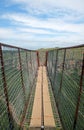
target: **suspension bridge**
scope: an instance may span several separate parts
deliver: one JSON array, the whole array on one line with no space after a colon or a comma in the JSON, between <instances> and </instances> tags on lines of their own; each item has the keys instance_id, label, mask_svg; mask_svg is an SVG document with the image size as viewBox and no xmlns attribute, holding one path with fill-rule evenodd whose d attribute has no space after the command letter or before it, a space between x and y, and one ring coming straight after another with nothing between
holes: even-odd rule
<instances>
[{"instance_id":1,"label":"suspension bridge","mask_svg":"<svg viewBox=\"0 0 84 130\"><path fill-rule=\"evenodd\" d=\"M29 50L21 48L0 43L0 130L84 130L84 45L65 48L61 48L45 51L37 51Z\"/></svg>"}]
</instances>

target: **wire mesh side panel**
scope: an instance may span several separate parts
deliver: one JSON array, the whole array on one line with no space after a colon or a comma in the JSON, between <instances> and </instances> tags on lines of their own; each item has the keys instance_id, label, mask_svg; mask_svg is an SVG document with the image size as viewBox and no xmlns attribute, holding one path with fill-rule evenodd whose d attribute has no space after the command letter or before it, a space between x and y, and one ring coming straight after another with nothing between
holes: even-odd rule
<instances>
[{"instance_id":1,"label":"wire mesh side panel","mask_svg":"<svg viewBox=\"0 0 84 130\"><path fill-rule=\"evenodd\" d=\"M84 47L82 48L81 49L81 57L80 55L81 58L79 58L78 66L79 70L78 68L79 72L79 76L82 76L80 75L81 71L83 71L82 80L82 84L81 88L82 86L80 98L79 108L77 121L76 128L76 130L80 130L78 129L83 130L84 129ZM83 63L82 60L80 59L82 59L83 56ZM82 68L83 70L81 70L81 66Z\"/></svg>"},{"instance_id":2,"label":"wire mesh side panel","mask_svg":"<svg viewBox=\"0 0 84 130\"><path fill-rule=\"evenodd\" d=\"M30 88L31 90L32 82L32 67L31 54L31 50L29 53L27 50L27 65L28 69L29 79Z\"/></svg>"},{"instance_id":3,"label":"wire mesh side panel","mask_svg":"<svg viewBox=\"0 0 84 130\"><path fill-rule=\"evenodd\" d=\"M37 56L36 52L31 52L31 57L32 69L32 76L33 82L35 78L37 73Z\"/></svg>"},{"instance_id":4,"label":"wire mesh side panel","mask_svg":"<svg viewBox=\"0 0 84 130\"><path fill-rule=\"evenodd\" d=\"M29 77L30 83L31 88L32 87L35 79L36 77L38 67L37 66L37 56L36 52L29 51L31 52L27 52L27 57L28 61L27 59L28 65L27 63L28 67Z\"/></svg>"},{"instance_id":5,"label":"wire mesh side panel","mask_svg":"<svg viewBox=\"0 0 84 130\"><path fill-rule=\"evenodd\" d=\"M21 62L22 70L23 79L23 83L25 90L25 98L26 102L27 102L30 92L30 87L29 74L27 63L28 63L27 60L27 56L28 58L27 52L24 50L20 49Z\"/></svg>"},{"instance_id":6,"label":"wire mesh side panel","mask_svg":"<svg viewBox=\"0 0 84 130\"><path fill-rule=\"evenodd\" d=\"M55 71L55 76L54 80L53 87L55 98L55 99L58 103L57 99L58 101L58 95L60 91L61 84L62 78L62 72L63 74L62 70L63 64L64 60L63 62L64 56L64 50L59 50L58 53L57 61L57 65L55 69L56 73Z\"/></svg>"},{"instance_id":7,"label":"wire mesh side panel","mask_svg":"<svg viewBox=\"0 0 84 130\"><path fill-rule=\"evenodd\" d=\"M0 130L9 130L10 128L9 127L9 123L8 112L5 98L4 89L3 83L4 85L3 81L2 70L3 65L2 67L1 62L1 53L0 55ZM3 127L4 125L4 129ZM1 52L1 49L0 51Z\"/></svg>"},{"instance_id":8,"label":"wire mesh side panel","mask_svg":"<svg viewBox=\"0 0 84 130\"><path fill-rule=\"evenodd\" d=\"M52 80L52 73L51 75L52 71L52 55L53 57L52 52L54 51L49 51L48 53L48 57L47 64L48 72L50 80Z\"/></svg>"},{"instance_id":9,"label":"wire mesh side panel","mask_svg":"<svg viewBox=\"0 0 84 130\"><path fill-rule=\"evenodd\" d=\"M0 129L5 130L15 130L24 129L22 128L23 126L24 120L26 113L32 87L35 83L33 82L35 81L38 67L37 64L37 53L33 51L29 51L24 49L14 47L7 45L0 44Z\"/></svg>"},{"instance_id":10,"label":"wire mesh side panel","mask_svg":"<svg viewBox=\"0 0 84 130\"><path fill-rule=\"evenodd\" d=\"M82 68L78 66L81 65L82 57L81 49L80 48L76 49L78 48L75 49L67 49L66 52L66 56L64 66L63 78L62 83L62 87L59 97L60 95L59 99L58 108L61 114L61 118L63 121L64 128L69 130L73 129L74 120L76 109L77 102L79 93L80 85L79 87L80 81L80 71ZM77 62L81 61L80 62L80 63Z\"/></svg>"},{"instance_id":11,"label":"wire mesh side panel","mask_svg":"<svg viewBox=\"0 0 84 130\"><path fill-rule=\"evenodd\" d=\"M80 130L78 129L83 130L84 130L84 76L83 79L83 87L82 85L83 88L80 100L80 104L78 114L78 118L76 128L76 130Z\"/></svg>"},{"instance_id":12,"label":"wire mesh side panel","mask_svg":"<svg viewBox=\"0 0 84 130\"><path fill-rule=\"evenodd\" d=\"M28 100L30 96L31 91L35 77L35 76L37 72L37 62L36 57L37 59L36 54L36 52L33 52L29 51L29 52L24 50L20 50L21 59L22 69L23 79L25 90L26 101L28 101Z\"/></svg>"},{"instance_id":13,"label":"wire mesh side panel","mask_svg":"<svg viewBox=\"0 0 84 130\"><path fill-rule=\"evenodd\" d=\"M57 51L54 50L52 54L52 71L51 69L52 79L51 77L52 87L54 85L54 81L56 73L55 69L56 70L57 55Z\"/></svg>"},{"instance_id":14,"label":"wire mesh side panel","mask_svg":"<svg viewBox=\"0 0 84 130\"><path fill-rule=\"evenodd\" d=\"M3 47L3 52L4 66L5 72L7 87L8 94L9 104L11 114L11 118L12 118L14 124L14 128L18 129L17 128L19 124L20 126L20 123L22 116L23 111L25 103L24 94L22 86L21 75L21 71L19 58L18 49L16 49L8 47Z\"/></svg>"},{"instance_id":15,"label":"wire mesh side panel","mask_svg":"<svg viewBox=\"0 0 84 130\"><path fill-rule=\"evenodd\" d=\"M51 83L52 87L53 87L55 75L56 74L56 70L54 69L56 69L57 55L57 51L55 50L53 51L49 51L48 54L47 67L49 76Z\"/></svg>"},{"instance_id":16,"label":"wire mesh side panel","mask_svg":"<svg viewBox=\"0 0 84 130\"><path fill-rule=\"evenodd\" d=\"M41 65L45 65L46 57L46 52L44 51L39 51L39 64Z\"/></svg>"},{"instance_id":17,"label":"wire mesh side panel","mask_svg":"<svg viewBox=\"0 0 84 130\"><path fill-rule=\"evenodd\" d=\"M47 65L48 73L52 83L52 86L55 99L58 109L63 126L65 130L75 130L73 126L74 126L74 123L77 109L78 103L79 93L81 96L80 100L80 104L78 112L78 118L76 117L77 122L76 129L79 130L79 129L82 130L84 129L84 80L83 83L83 87L81 95L80 93L80 81L82 68L82 64L84 49L84 47L78 47L80 48L63 49L59 49L57 53L55 57L56 59L56 65L54 65L53 58L52 59L52 54L54 54L54 51L52 52L49 51L48 54L48 58ZM52 67L55 67L54 70L56 72L52 73ZM54 76L54 80L52 80L53 78L53 74ZM84 79L84 74L83 76L83 81Z\"/></svg>"},{"instance_id":18,"label":"wire mesh side panel","mask_svg":"<svg viewBox=\"0 0 84 130\"><path fill-rule=\"evenodd\" d=\"M35 86L36 82L35 84L36 80L38 66L36 65L38 64L37 61L37 53L35 52L30 51L28 52L27 50L27 60L28 72L29 78L28 76L29 80L28 79L29 83L29 98L30 98L27 111L25 117L26 117L24 122L24 126L27 126L28 127L30 123L31 116L33 104L35 90ZM27 93L28 95L28 92Z\"/></svg>"}]
</instances>

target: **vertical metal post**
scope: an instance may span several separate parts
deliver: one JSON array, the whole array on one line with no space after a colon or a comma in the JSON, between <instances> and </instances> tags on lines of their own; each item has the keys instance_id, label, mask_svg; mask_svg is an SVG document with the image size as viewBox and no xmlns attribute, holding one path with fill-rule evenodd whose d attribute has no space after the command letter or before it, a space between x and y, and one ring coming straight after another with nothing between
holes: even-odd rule
<instances>
[{"instance_id":1,"label":"vertical metal post","mask_svg":"<svg viewBox=\"0 0 84 130\"><path fill-rule=\"evenodd\" d=\"M21 60L20 49L18 48L19 61L20 67L21 78L23 91L24 95L24 99L26 102L25 93L25 89L23 77L22 68L22 64Z\"/></svg>"},{"instance_id":2,"label":"vertical metal post","mask_svg":"<svg viewBox=\"0 0 84 130\"><path fill-rule=\"evenodd\" d=\"M47 68L47 61L48 55L48 51L46 51L46 54L45 65Z\"/></svg>"},{"instance_id":3,"label":"vertical metal post","mask_svg":"<svg viewBox=\"0 0 84 130\"><path fill-rule=\"evenodd\" d=\"M37 52L37 62L39 68L39 52L37 50L36 54Z\"/></svg>"},{"instance_id":4,"label":"vertical metal post","mask_svg":"<svg viewBox=\"0 0 84 130\"><path fill-rule=\"evenodd\" d=\"M83 55L82 68L80 80L80 86L79 84L80 88L78 98L76 109L74 121L73 128L73 130L75 130L77 122L78 116L78 112L80 103L80 99L82 91L83 80L84 74L84 53Z\"/></svg>"},{"instance_id":5,"label":"vertical metal post","mask_svg":"<svg viewBox=\"0 0 84 130\"><path fill-rule=\"evenodd\" d=\"M3 56L2 47L0 43L0 52L1 66L2 75L3 79L2 77L3 81L4 92L6 101L8 115L9 121L9 126L10 128L8 129L13 130L14 127L12 123L12 119L9 105L8 93L7 88L7 84L5 75L4 64Z\"/></svg>"}]
</instances>

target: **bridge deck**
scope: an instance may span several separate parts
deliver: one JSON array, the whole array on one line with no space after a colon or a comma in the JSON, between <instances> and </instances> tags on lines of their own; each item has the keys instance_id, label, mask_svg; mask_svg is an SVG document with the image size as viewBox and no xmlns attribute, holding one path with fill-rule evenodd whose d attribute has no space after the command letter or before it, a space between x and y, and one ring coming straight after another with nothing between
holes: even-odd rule
<instances>
[{"instance_id":1,"label":"bridge deck","mask_svg":"<svg viewBox=\"0 0 84 130\"><path fill-rule=\"evenodd\" d=\"M48 83L46 69L44 66L42 67L43 66L39 67L38 76L37 80L36 89L33 108L31 119L30 126L30 128L36 128L34 127L39 128L41 128L41 126L44 125L44 127L48 127L55 128L55 123L52 110L50 99L48 87ZM42 99L43 97L43 101L42 103ZM43 90L43 94L42 92ZM42 109L43 107L43 111ZM43 121L43 124L42 123Z\"/></svg>"}]
</instances>

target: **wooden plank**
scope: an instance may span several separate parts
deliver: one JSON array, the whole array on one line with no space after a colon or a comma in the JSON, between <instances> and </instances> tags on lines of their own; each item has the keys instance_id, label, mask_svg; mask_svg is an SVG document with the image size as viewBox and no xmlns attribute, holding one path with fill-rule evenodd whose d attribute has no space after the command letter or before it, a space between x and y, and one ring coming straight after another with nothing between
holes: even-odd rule
<instances>
[{"instance_id":1,"label":"wooden plank","mask_svg":"<svg viewBox=\"0 0 84 130\"><path fill-rule=\"evenodd\" d=\"M32 114L31 118L30 127L38 127L36 126L40 127L41 125L41 79L42 81L41 77L42 71L42 67L39 67L38 76L37 80L36 89L34 101Z\"/></svg>"},{"instance_id":2,"label":"wooden plank","mask_svg":"<svg viewBox=\"0 0 84 130\"><path fill-rule=\"evenodd\" d=\"M41 118L42 114L41 116L42 109L41 111L42 107L42 98L41 100L42 96L41 93L42 77L42 67L39 67L38 76L37 80L36 89L34 101L32 115L31 117L30 128L32 130L36 128L36 129L39 128L37 129L41 128L41 122L42 116ZM47 130L47 128L54 129L55 127L55 123L53 114L51 104L49 93L48 86L48 82L47 78L46 67L43 66L43 101L44 117L44 126Z\"/></svg>"},{"instance_id":3,"label":"wooden plank","mask_svg":"<svg viewBox=\"0 0 84 130\"><path fill-rule=\"evenodd\" d=\"M44 107L44 126L47 127L55 127L55 123L53 114L51 104L49 93L48 87L48 83L47 76L46 67L43 67L43 93Z\"/></svg>"}]
</instances>

